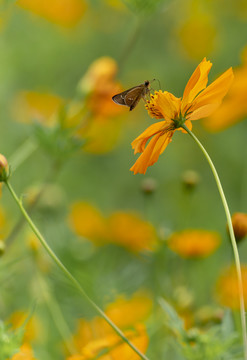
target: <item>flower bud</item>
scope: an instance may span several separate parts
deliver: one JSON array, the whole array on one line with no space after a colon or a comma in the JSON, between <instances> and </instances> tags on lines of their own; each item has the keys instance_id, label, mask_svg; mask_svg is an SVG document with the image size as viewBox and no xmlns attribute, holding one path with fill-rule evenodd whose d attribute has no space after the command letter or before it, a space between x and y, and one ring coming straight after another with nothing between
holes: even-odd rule
<instances>
[{"instance_id":1,"label":"flower bud","mask_svg":"<svg viewBox=\"0 0 247 360\"><path fill-rule=\"evenodd\" d=\"M238 212L239 213L234 213L232 217L232 223L235 236L237 241L241 241L247 234L247 214Z\"/></svg>"},{"instance_id":2,"label":"flower bud","mask_svg":"<svg viewBox=\"0 0 247 360\"><path fill-rule=\"evenodd\" d=\"M4 155L0 154L0 182L3 182L7 180L9 176L9 168L7 160Z\"/></svg>"},{"instance_id":3,"label":"flower bud","mask_svg":"<svg viewBox=\"0 0 247 360\"><path fill-rule=\"evenodd\" d=\"M157 183L155 179L151 178L147 178L143 180L141 184L141 189L143 193L148 194L152 194L157 188Z\"/></svg>"},{"instance_id":4,"label":"flower bud","mask_svg":"<svg viewBox=\"0 0 247 360\"><path fill-rule=\"evenodd\" d=\"M185 188L189 190L195 188L198 184L200 181L200 177L198 173L196 171L192 170L188 170L184 172L182 176L182 181Z\"/></svg>"},{"instance_id":5,"label":"flower bud","mask_svg":"<svg viewBox=\"0 0 247 360\"><path fill-rule=\"evenodd\" d=\"M4 254L5 250L5 245L4 241L0 239L0 256L2 256Z\"/></svg>"}]
</instances>

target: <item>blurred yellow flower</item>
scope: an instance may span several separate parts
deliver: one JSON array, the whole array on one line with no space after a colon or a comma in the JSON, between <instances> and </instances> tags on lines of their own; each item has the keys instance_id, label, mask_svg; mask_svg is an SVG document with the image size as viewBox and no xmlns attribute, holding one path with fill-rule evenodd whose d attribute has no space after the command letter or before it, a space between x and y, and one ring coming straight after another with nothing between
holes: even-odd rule
<instances>
[{"instance_id":1,"label":"blurred yellow flower","mask_svg":"<svg viewBox=\"0 0 247 360\"><path fill-rule=\"evenodd\" d=\"M26 324L25 329L24 338L24 342L29 342L35 339L39 336L40 326L40 324L37 317L36 316L32 316L28 321ZM13 312L9 319L9 321L12 325L14 330L20 327L24 324L28 317L28 313L24 311L20 310Z\"/></svg>"},{"instance_id":2,"label":"blurred yellow flower","mask_svg":"<svg viewBox=\"0 0 247 360\"><path fill-rule=\"evenodd\" d=\"M8 223L6 215L4 210L0 205L0 239L4 239L7 234L8 230Z\"/></svg>"},{"instance_id":3,"label":"blurred yellow flower","mask_svg":"<svg viewBox=\"0 0 247 360\"><path fill-rule=\"evenodd\" d=\"M26 237L26 241L27 245L32 251L36 253L41 247L41 244L39 240L35 234L31 231L29 232L28 233Z\"/></svg>"},{"instance_id":4,"label":"blurred yellow flower","mask_svg":"<svg viewBox=\"0 0 247 360\"><path fill-rule=\"evenodd\" d=\"M85 98L79 107L76 103L71 104L72 108L68 112L68 117L66 121L68 126L77 126L77 134L85 139L86 143L83 147L84 150L92 153L102 153L110 151L117 143L122 125L122 120L119 116L125 112L121 107L116 107L112 100L112 96L123 90L120 84L116 82L115 78L118 68L116 61L109 57L101 57L93 62L84 76L83 76L78 85L78 91Z\"/></svg>"},{"instance_id":5,"label":"blurred yellow flower","mask_svg":"<svg viewBox=\"0 0 247 360\"><path fill-rule=\"evenodd\" d=\"M104 336L100 339L91 341L86 346L81 349L80 354L73 355L67 358L67 360L93 360L97 358L99 360L139 360L140 358L130 347L130 346L122 341L115 333L111 335ZM144 325L138 324L133 327L133 329L125 331L124 334L142 353L145 353L148 345L148 338L146 330Z\"/></svg>"},{"instance_id":6,"label":"blurred yellow flower","mask_svg":"<svg viewBox=\"0 0 247 360\"><path fill-rule=\"evenodd\" d=\"M69 216L69 221L72 229L79 235L84 237L98 245L102 245L111 243L122 246L131 251L136 252L148 250L153 250L157 240L155 230L151 224L141 219L139 215L125 212L117 212L112 214L109 218L103 217L99 210L85 202L78 202L73 204Z\"/></svg>"},{"instance_id":7,"label":"blurred yellow flower","mask_svg":"<svg viewBox=\"0 0 247 360\"><path fill-rule=\"evenodd\" d=\"M14 119L21 122L26 123L30 123L36 121L48 126L52 126L56 121L56 115L64 103L64 100L58 96L50 93L42 93L31 91L21 91L16 97L12 105L13 115Z\"/></svg>"},{"instance_id":8,"label":"blurred yellow flower","mask_svg":"<svg viewBox=\"0 0 247 360\"><path fill-rule=\"evenodd\" d=\"M167 146L172 141L172 137L176 130L181 130L186 133L182 126L185 125L190 129L193 127L191 121L207 117L218 108L227 92L233 80L233 75L232 68L229 69L207 87L208 78L208 74L211 68L212 63L204 58L193 73L186 86L182 98L178 98L166 91L164 92L160 91L151 96L151 100L146 102L146 108L150 116L155 118L164 120L151 125L139 136L132 142L132 147L136 153L142 153L130 170L135 174L140 173L145 174L148 167L153 165L158 160L159 155L163 153ZM150 141L146 147L148 140Z\"/></svg>"},{"instance_id":9,"label":"blurred yellow flower","mask_svg":"<svg viewBox=\"0 0 247 360\"><path fill-rule=\"evenodd\" d=\"M206 257L213 253L218 247L220 243L220 237L218 233L210 231L202 230L185 230L180 232L173 234L168 241L168 245L170 249L177 253L182 257L187 258L195 258Z\"/></svg>"},{"instance_id":10,"label":"blurred yellow flower","mask_svg":"<svg viewBox=\"0 0 247 360\"><path fill-rule=\"evenodd\" d=\"M197 10L192 12L189 18L186 18L186 21L181 24L178 30L178 34L180 38L181 43L183 47L189 56L194 59L199 60L204 56L208 56L212 51L214 47L215 40L216 34L216 28L212 17L212 13L207 13Z\"/></svg>"},{"instance_id":11,"label":"blurred yellow flower","mask_svg":"<svg viewBox=\"0 0 247 360\"><path fill-rule=\"evenodd\" d=\"M118 10L126 10L126 7L123 1L119 0L105 0L106 3L110 6Z\"/></svg>"},{"instance_id":12,"label":"blurred yellow flower","mask_svg":"<svg viewBox=\"0 0 247 360\"><path fill-rule=\"evenodd\" d=\"M240 297L239 293L238 280L235 267L231 266L224 271L219 278L217 282L216 290L216 294L217 298L221 305L229 307L233 309L239 309L240 304L239 303L239 297ZM242 265L241 268L242 277L243 291L245 306L247 306L247 265Z\"/></svg>"},{"instance_id":13,"label":"blurred yellow flower","mask_svg":"<svg viewBox=\"0 0 247 360\"><path fill-rule=\"evenodd\" d=\"M95 358L103 360L118 360L122 359L125 360L129 359L134 360L139 358L128 345L124 343L109 325L101 318L97 317L89 321L82 319L79 322L77 333L74 338L74 342L79 353L68 358L68 360L84 360L95 359ZM115 302L109 305L105 310L106 315L124 332L125 336L137 346L140 351L145 352L148 345L148 336L143 321L146 319L150 312L152 307L152 303L149 297L136 293L131 299L127 300L123 297L118 298Z\"/></svg>"},{"instance_id":14,"label":"blurred yellow flower","mask_svg":"<svg viewBox=\"0 0 247 360\"><path fill-rule=\"evenodd\" d=\"M247 63L245 59L246 55L244 55L244 61L243 65L238 68L234 69L234 81L224 102L220 108L205 121L203 121L203 125L208 131L215 132L223 130L237 123L247 117Z\"/></svg>"},{"instance_id":15,"label":"blurred yellow flower","mask_svg":"<svg viewBox=\"0 0 247 360\"><path fill-rule=\"evenodd\" d=\"M51 22L59 25L65 27L72 27L78 24L85 12L87 7L85 0L17 0L16 4L20 7L40 16Z\"/></svg>"},{"instance_id":16,"label":"blurred yellow flower","mask_svg":"<svg viewBox=\"0 0 247 360\"><path fill-rule=\"evenodd\" d=\"M99 243L104 240L105 228L105 220L100 211L90 204L86 202L77 202L72 205L70 214L69 215L69 221L71 226L75 233L88 239L96 243Z\"/></svg>"},{"instance_id":17,"label":"blurred yellow flower","mask_svg":"<svg viewBox=\"0 0 247 360\"><path fill-rule=\"evenodd\" d=\"M10 359L13 360L35 360L32 349L30 345L26 343L24 343L21 347L18 353L17 353Z\"/></svg>"}]
</instances>

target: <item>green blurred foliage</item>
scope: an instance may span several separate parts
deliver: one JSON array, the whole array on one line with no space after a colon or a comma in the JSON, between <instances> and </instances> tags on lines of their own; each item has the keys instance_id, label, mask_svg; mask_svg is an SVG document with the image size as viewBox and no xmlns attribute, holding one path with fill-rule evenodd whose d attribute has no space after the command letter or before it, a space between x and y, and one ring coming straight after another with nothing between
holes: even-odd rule
<instances>
[{"instance_id":1,"label":"green blurred foliage","mask_svg":"<svg viewBox=\"0 0 247 360\"><path fill-rule=\"evenodd\" d=\"M18 6L14 1L5 1L1 10L0 51L0 107L1 127L0 136L1 152L9 159L19 152L29 138L39 144L12 173L11 183L27 203L32 187L41 184L46 188L47 179L64 194L58 202L55 194L49 193L49 201L54 204L52 208L40 201L29 212L58 256L77 278L92 298L103 308L120 294L130 295L141 289L146 289L155 301L161 296L173 302L175 290L182 285L192 292L194 300L192 312L207 304L218 306L215 291L216 280L225 266L232 262L231 246L228 237L223 210L212 175L205 160L189 137L181 133L175 135L172 143L154 166L149 168L146 176L156 179L157 187L153 193L148 195L142 191L143 175L134 176L129 170L135 160L130 144L153 120L149 118L142 103L130 114L127 109L122 115L123 127L120 140L112 151L104 154L93 154L82 150L85 139L71 136L72 131L59 126L51 128L35 124L25 124L17 121L14 99L20 91L50 92L70 101L77 99L77 85L94 60L102 56L114 57L119 67L115 78L126 89L154 78L159 79L162 89L181 96L187 81L199 62L181 37L181 27L190 22L192 14L209 16L214 32L211 48L203 45L204 33L194 33L193 41L198 41L202 53L213 62L209 83L229 67L241 66L241 53L246 44L246 11L242 1L195 1L144 1L139 0L109 1L88 1L87 8L80 22L71 28L65 28ZM36 313L42 324L39 337L32 342L36 359L66 359L64 342L51 316L37 280L37 271L49 280L52 292L72 333L76 332L77 320L82 317L89 319L96 315L40 249L36 253L27 243L27 229L5 187L0 202L6 214L7 230L2 236L6 242L5 250L0 259L0 312L2 320L7 322L12 313L20 309L27 310L34 299L38 299ZM80 200L87 201L97 207L106 217L117 211L130 211L139 213L143 219L152 223L158 233L159 245L155 251L135 254L119 246L111 244L98 247L86 239L75 234L67 223L71 204ZM211 155L222 180L231 211L247 211L246 119L236 125L216 134L209 134L198 121L193 124L193 129ZM182 259L168 248L166 241L171 233L188 228L215 230L221 234L222 243L217 252L205 259ZM171 313L168 327L180 337L177 354L167 346L172 340L171 334L161 326L158 330L159 321L148 324L150 342L147 355L152 359L161 358L186 359L196 359L190 346L184 340L184 331L176 313ZM217 359L219 349L229 354L235 347L235 331L240 330L237 319L234 329L229 325L230 333L222 335L225 319L219 328L210 330L204 334L197 333L197 348L215 349L207 359ZM183 179L184 173L191 169L200 175L200 182L192 189L185 189ZM247 244L243 241L239 247L242 261L247 262ZM18 344L15 335L9 335L11 352ZM1 325L1 334L9 334L5 326ZM54 164L59 160L61 167L54 170Z\"/></svg>"}]
</instances>

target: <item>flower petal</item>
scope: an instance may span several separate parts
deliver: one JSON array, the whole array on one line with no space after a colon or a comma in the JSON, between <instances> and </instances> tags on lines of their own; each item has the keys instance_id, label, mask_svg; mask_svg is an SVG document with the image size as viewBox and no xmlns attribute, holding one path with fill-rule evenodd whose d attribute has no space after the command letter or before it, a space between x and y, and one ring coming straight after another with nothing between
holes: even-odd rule
<instances>
[{"instance_id":1,"label":"flower petal","mask_svg":"<svg viewBox=\"0 0 247 360\"><path fill-rule=\"evenodd\" d=\"M134 174L140 173L145 174L148 167L152 165L158 160L159 156L165 149L170 142L174 131L168 131L164 133L160 132L153 137L141 155L137 160L130 170L134 172Z\"/></svg>"},{"instance_id":2,"label":"flower petal","mask_svg":"<svg viewBox=\"0 0 247 360\"><path fill-rule=\"evenodd\" d=\"M233 73L232 68L230 68L226 71L218 78L203 91L199 94L193 102L191 109L190 107L191 114L187 118L190 120L195 120L211 115L218 107L221 103L224 96L225 96L229 89L234 77Z\"/></svg>"},{"instance_id":3,"label":"flower petal","mask_svg":"<svg viewBox=\"0 0 247 360\"><path fill-rule=\"evenodd\" d=\"M208 78L208 74L212 66L212 63L204 58L202 62L199 64L190 78L186 86L183 94L182 105L182 112L187 104L191 103L199 92L203 90L207 86Z\"/></svg>"},{"instance_id":4,"label":"flower petal","mask_svg":"<svg viewBox=\"0 0 247 360\"><path fill-rule=\"evenodd\" d=\"M150 126L140 135L131 143L133 149L135 149L135 154L138 153L143 152L147 141L149 140L149 138L155 135L159 132L163 131L169 124L167 121L162 121L155 123Z\"/></svg>"}]
</instances>

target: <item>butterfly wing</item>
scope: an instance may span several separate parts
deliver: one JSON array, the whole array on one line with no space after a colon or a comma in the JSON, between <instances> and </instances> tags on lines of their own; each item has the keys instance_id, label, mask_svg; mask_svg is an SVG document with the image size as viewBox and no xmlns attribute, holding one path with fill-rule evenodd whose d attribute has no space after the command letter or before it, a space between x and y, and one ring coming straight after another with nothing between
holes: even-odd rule
<instances>
[{"instance_id":1,"label":"butterfly wing","mask_svg":"<svg viewBox=\"0 0 247 360\"><path fill-rule=\"evenodd\" d=\"M112 99L116 104L128 106L130 109L130 111L134 109L140 100L145 95L148 90L148 85L145 84L147 83L145 83L138 86L136 86L116 95L112 97Z\"/></svg>"},{"instance_id":2,"label":"butterfly wing","mask_svg":"<svg viewBox=\"0 0 247 360\"><path fill-rule=\"evenodd\" d=\"M129 90L125 96L125 102L128 107L130 107L130 110L133 110L134 108L138 103L142 96L143 89L143 85L139 85L141 86L137 86Z\"/></svg>"},{"instance_id":3,"label":"butterfly wing","mask_svg":"<svg viewBox=\"0 0 247 360\"><path fill-rule=\"evenodd\" d=\"M123 92L115 95L112 98L112 99L115 103L119 105L123 105L128 106L125 101L125 97L127 93L130 90L127 90Z\"/></svg>"}]
</instances>

